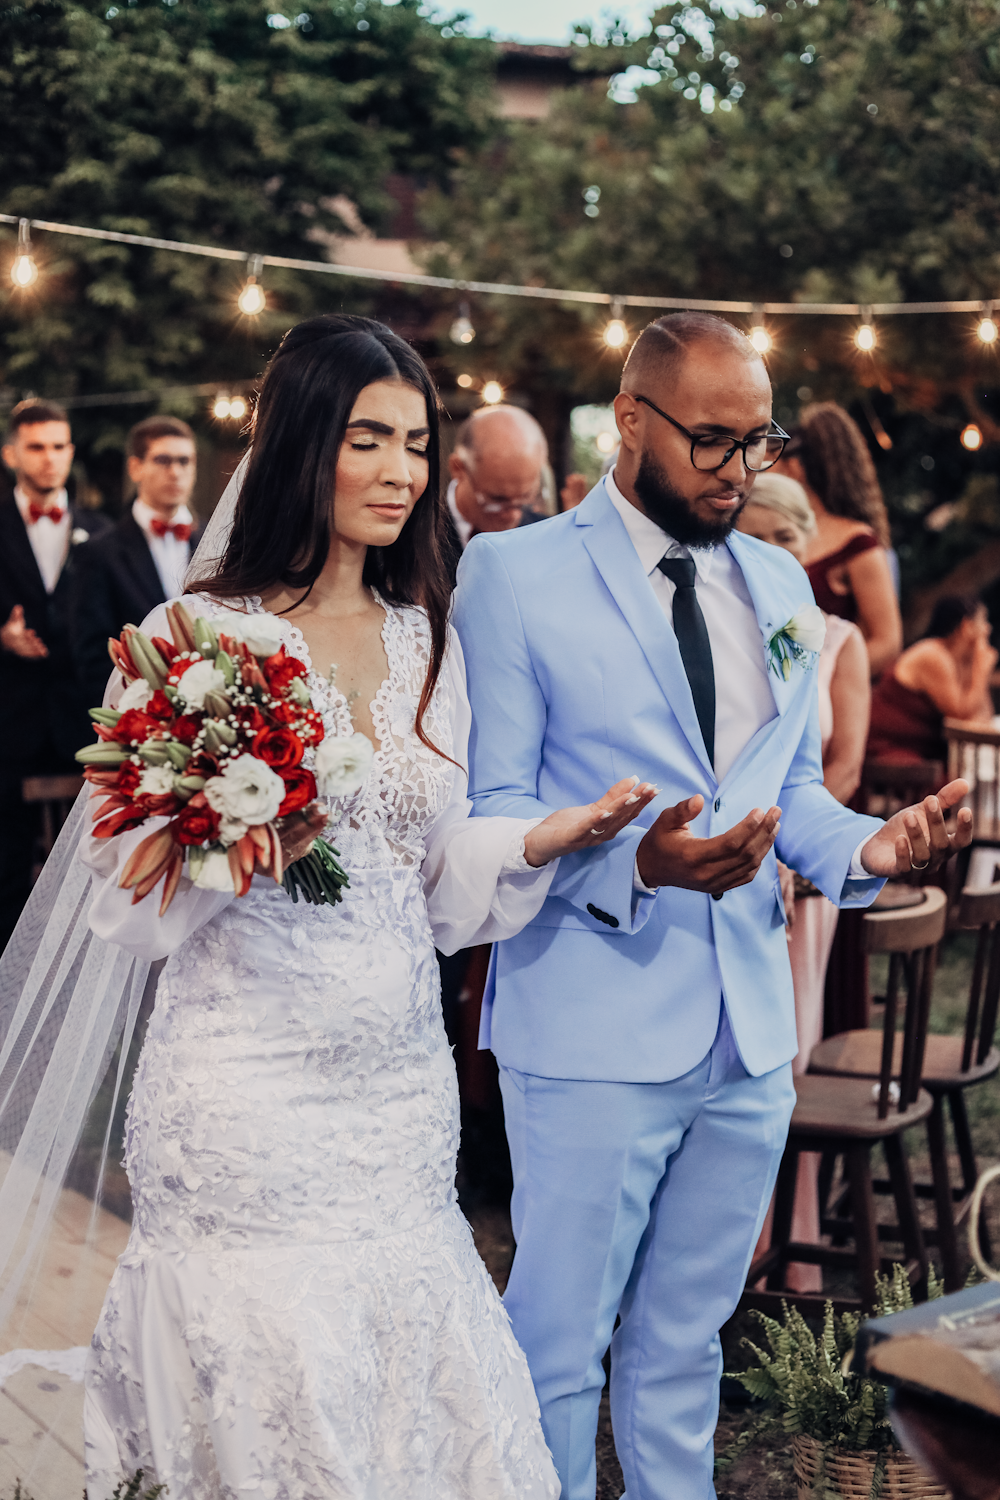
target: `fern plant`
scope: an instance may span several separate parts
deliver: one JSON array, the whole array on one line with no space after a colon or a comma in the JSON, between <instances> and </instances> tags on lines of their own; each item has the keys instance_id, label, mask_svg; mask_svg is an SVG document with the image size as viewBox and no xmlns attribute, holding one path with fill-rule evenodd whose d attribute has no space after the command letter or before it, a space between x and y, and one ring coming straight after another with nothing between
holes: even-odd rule
<instances>
[{"instance_id":1,"label":"fern plant","mask_svg":"<svg viewBox=\"0 0 1000 1500\"><path fill-rule=\"evenodd\" d=\"M847 1313L835 1317L831 1303L827 1301L821 1332L815 1335L799 1311L784 1304L781 1323L757 1311L752 1314L762 1325L768 1348L767 1352L748 1339L742 1342L756 1356L757 1364L734 1377L765 1406L760 1418L743 1430L718 1463L724 1470L765 1433L805 1434L824 1446L876 1453L877 1459L870 1500L879 1500L889 1452L898 1448L888 1416L888 1388L879 1381L853 1372L844 1373L845 1356L853 1349L863 1315ZM878 1276L875 1317L899 1312L914 1306L910 1284L902 1265L895 1264L890 1277ZM928 1297L941 1297L944 1288L930 1267L928 1277Z\"/></svg>"}]
</instances>

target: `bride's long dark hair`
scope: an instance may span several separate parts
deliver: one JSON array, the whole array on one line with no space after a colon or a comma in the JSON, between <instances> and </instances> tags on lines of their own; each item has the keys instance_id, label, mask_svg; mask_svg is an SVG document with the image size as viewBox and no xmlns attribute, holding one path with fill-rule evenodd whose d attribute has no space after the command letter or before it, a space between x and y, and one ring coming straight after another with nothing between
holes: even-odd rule
<instances>
[{"instance_id":1,"label":"bride's long dark hair","mask_svg":"<svg viewBox=\"0 0 1000 1500\"><path fill-rule=\"evenodd\" d=\"M386 547L368 547L362 580L392 604L423 606L430 624L430 657L416 715L415 731L428 748L437 749L424 733L423 720L439 676L445 651L450 585L443 554L445 518L440 488L439 400L428 370L417 353L385 325L366 317L329 314L303 321L287 332L267 368L253 420L252 445L227 547L213 575L190 582L187 589L230 599L265 593L280 584L303 593L292 609L307 597L328 559L337 458L351 412L361 391L374 382L399 379L424 395L429 430L427 487L394 543Z\"/></svg>"}]
</instances>

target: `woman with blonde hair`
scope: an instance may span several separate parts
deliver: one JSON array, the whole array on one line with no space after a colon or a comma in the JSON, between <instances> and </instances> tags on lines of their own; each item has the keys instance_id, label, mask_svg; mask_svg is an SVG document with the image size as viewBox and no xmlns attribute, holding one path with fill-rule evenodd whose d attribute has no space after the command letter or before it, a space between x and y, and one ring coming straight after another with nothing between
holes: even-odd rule
<instances>
[{"instance_id":1,"label":"woman with blonde hair","mask_svg":"<svg viewBox=\"0 0 1000 1500\"><path fill-rule=\"evenodd\" d=\"M781 474L798 481L806 490L816 523L803 559L817 602L827 615L840 617L858 624L867 647L871 677L876 678L896 659L902 647L902 623L887 553L890 543L888 519L872 458L860 430L846 411L832 402L808 406L780 461Z\"/></svg>"},{"instance_id":2,"label":"woman with blonde hair","mask_svg":"<svg viewBox=\"0 0 1000 1500\"><path fill-rule=\"evenodd\" d=\"M826 613L827 633L816 670L825 786L839 802L848 804L860 781L868 728L870 700L869 663L864 640L857 626L837 615ZM779 866L789 921L788 939L794 989L799 1050L792 1066L795 1075L807 1072L811 1051L822 1037L825 975L838 923L838 909L812 885ZM785 548L802 563L815 537L818 524L805 488L787 475L766 471L757 477L737 529L768 543ZM819 1158L815 1152L800 1154L792 1238L798 1242L818 1243L820 1230L817 1185ZM795 1263L788 1268L788 1289L799 1292L822 1291L821 1267ZM769 1243L770 1228L766 1225L760 1249Z\"/></svg>"}]
</instances>

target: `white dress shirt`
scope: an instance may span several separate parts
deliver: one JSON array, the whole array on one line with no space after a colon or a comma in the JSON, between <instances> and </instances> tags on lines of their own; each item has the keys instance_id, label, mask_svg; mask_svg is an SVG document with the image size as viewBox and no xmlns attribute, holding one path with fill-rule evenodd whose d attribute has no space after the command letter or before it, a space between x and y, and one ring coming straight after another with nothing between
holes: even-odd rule
<instances>
[{"instance_id":1,"label":"white dress shirt","mask_svg":"<svg viewBox=\"0 0 1000 1500\"><path fill-rule=\"evenodd\" d=\"M695 592L705 620L712 652L716 691L715 769L720 784L749 740L778 714L767 676L763 639L755 611L739 565L725 544L709 549L690 549L675 542L654 522L630 503L617 488L613 469L603 479L609 498L622 520L668 622L673 626L672 605L675 586L656 566L663 555L691 557L695 564ZM851 878L870 878L859 859L867 837L857 847L848 872ZM636 891L647 891L635 869Z\"/></svg>"},{"instance_id":2,"label":"white dress shirt","mask_svg":"<svg viewBox=\"0 0 1000 1500\"><path fill-rule=\"evenodd\" d=\"M152 529L152 521L158 518L157 513L138 497L133 504L132 515L145 536L166 600L170 600L184 594L183 581L189 564L191 549L189 541L181 541L171 533L159 537ZM174 515L173 522L193 524L192 512L185 506L181 506Z\"/></svg>"},{"instance_id":3,"label":"white dress shirt","mask_svg":"<svg viewBox=\"0 0 1000 1500\"><path fill-rule=\"evenodd\" d=\"M30 499L19 484L14 491L15 500L25 525L34 556L47 593L51 594L55 588L67 558L70 541L71 522L68 505L67 492L64 487L52 501L52 505L62 508L62 516L58 522L54 522L46 515L33 522L29 518Z\"/></svg>"},{"instance_id":4,"label":"white dress shirt","mask_svg":"<svg viewBox=\"0 0 1000 1500\"><path fill-rule=\"evenodd\" d=\"M472 523L466 520L457 507L456 497L457 481L452 479L447 487L446 500L452 520L458 534L461 547L463 551L471 538L474 530Z\"/></svg>"}]
</instances>

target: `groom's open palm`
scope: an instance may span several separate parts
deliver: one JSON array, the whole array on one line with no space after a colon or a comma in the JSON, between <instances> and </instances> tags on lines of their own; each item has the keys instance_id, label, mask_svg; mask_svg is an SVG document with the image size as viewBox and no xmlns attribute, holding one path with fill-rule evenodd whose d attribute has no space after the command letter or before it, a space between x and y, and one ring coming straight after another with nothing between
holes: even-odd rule
<instances>
[{"instance_id":1,"label":"groom's open palm","mask_svg":"<svg viewBox=\"0 0 1000 1500\"><path fill-rule=\"evenodd\" d=\"M972 837L972 812L968 809L958 810L955 833L949 834L944 815L957 806L969 792L968 782L960 779L949 783L935 796L928 796L922 803L903 809L885 822L881 830L866 843L861 852L861 863L871 875L883 878L899 877L913 869L922 870L939 866L952 854L969 845Z\"/></svg>"}]
</instances>

